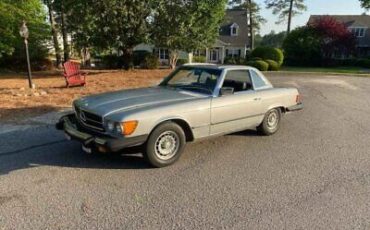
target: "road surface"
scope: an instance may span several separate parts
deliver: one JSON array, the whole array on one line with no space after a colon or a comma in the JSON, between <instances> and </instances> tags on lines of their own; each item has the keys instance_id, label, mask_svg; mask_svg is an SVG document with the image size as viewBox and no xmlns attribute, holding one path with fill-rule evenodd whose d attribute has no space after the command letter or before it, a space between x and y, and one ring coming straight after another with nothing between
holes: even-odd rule
<instances>
[{"instance_id":1,"label":"road surface","mask_svg":"<svg viewBox=\"0 0 370 230\"><path fill-rule=\"evenodd\" d=\"M284 116L280 130L276 135L268 137L258 136L254 130L250 130L188 145L182 157L175 165L160 169L152 169L144 162L139 154L128 156L109 155L91 156L84 154L79 143L65 140L62 132L56 131L52 125L37 125L0 133L0 229L218 229L370 229L370 78L343 76L284 76L280 74L268 77L277 86L293 86L299 88L305 105L305 110Z\"/></svg>"}]
</instances>

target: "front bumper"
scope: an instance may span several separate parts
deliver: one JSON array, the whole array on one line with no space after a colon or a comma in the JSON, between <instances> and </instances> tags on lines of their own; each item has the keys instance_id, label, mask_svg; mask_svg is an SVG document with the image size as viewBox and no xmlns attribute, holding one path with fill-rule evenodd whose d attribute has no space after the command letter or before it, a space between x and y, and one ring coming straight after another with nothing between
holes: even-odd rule
<instances>
[{"instance_id":1,"label":"front bumper","mask_svg":"<svg viewBox=\"0 0 370 230\"><path fill-rule=\"evenodd\" d=\"M304 106L303 107L303 103L299 103L295 105L290 107L288 107L285 109L289 112L302 110Z\"/></svg>"},{"instance_id":2,"label":"front bumper","mask_svg":"<svg viewBox=\"0 0 370 230\"><path fill-rule=\"evenodd\" d=\"M60 118L59 122L55 125L58 130L63 130L69 137L82 143L85 147L94 149L103 150L110 152L116 152L128 147L137 146L143 144L147 139L148 135L144 135L133 137L128 137L116 138L109 136L89 131L80 127L77 122L74 114L70 114Z\"/></svg>"}]
</instances>

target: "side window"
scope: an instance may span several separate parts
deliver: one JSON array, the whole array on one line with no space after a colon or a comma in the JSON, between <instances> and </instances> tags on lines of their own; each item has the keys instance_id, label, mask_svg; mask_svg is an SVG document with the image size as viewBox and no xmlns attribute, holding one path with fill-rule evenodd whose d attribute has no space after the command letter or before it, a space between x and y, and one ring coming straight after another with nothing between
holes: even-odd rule
<instances>
[{"instance_id":1,"label":"side window","mask_svg":"<svg viewBox=\"0 0 370 230\"><path fill-rule=\"evenodd\" d=\"M253 70L250 70L250 74L255 88L256 89L264 87L267 85L265 81Z\"/></svg>"},{"instance_id":2,"label":"side window","mask_svg":"<svg viewBox=\"0 0 370 230\"><path fill-rule=\"evenodd\" d=\"M237 92L251 90L253 89L251 79L248 70L230 70L232 71L228 71L226 75L224 80L223 87L230 87L234 88L234 92Z\"/></svg>"}]
</instances>

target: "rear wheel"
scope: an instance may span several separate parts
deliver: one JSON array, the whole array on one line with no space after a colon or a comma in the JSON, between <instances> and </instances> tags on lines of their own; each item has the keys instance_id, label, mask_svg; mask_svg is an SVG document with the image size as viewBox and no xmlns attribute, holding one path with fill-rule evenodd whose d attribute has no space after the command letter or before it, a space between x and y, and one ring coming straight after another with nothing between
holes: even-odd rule
<instances>
[{"instance_id":1,"label":"rear wheel","mask_svg":"<svg viewBox=\"0 0 370 230\"><path fill-rule=\"evenodd\" d=\"M185 135L183 130L180 126L175 123L171 122L165 122L157 127L150 135L146 145L145 150L144 157L152 166L157 167L164 167L172 164L177 161L180 157L186 144L186 140Z\"/></svg>"},{"instance_id":2,"label":"rear wheel","mask_svg":"<svg viewBox=\"0 0 370 230\"><path fill-rule=\"evenodd\" d=\"M275 108L270 110L269 110L265 115L264 119L261 124L257 127L257 130L260 134L265 135L271 135L277 132L280 126L281 115L281 111L279 108Z\"/></svg>"}]
</instances>

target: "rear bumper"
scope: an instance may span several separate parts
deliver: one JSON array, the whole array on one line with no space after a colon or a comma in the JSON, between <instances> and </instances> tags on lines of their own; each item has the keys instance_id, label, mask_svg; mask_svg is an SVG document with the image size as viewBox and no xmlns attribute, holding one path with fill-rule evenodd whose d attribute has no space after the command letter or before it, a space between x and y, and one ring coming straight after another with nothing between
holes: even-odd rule
<instances>
[{"instance_id":1,"label":"rear bumper","mask_svg":"<svg viewBox=\"0 0 370 230\"><path fill-rule=\"evenodd\" d=\"M303 107L303 103L299 103L295 105L287 108L285 109L289 112L302 110L304 106Z\"/></svg>"},{"instance_id":2,"label":"rear bumper","mask_svg":"<svg viewBox=\"0 0 370 230\"><path fill-rule=\"evenodd\" d=\"M105 150L108 152L116 152L128 147L137 146L143 144L147 139L148 135L144 135L133 137L128 137L116 138L104 135L98 135L94 133L83 130L76 124L75 114L72 114L61 117L59 121L56 125L57 130L63 130L72 139L76 140L82 143L86 147L94 149Z\"/></svg>"}]
</instances>

